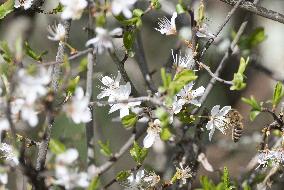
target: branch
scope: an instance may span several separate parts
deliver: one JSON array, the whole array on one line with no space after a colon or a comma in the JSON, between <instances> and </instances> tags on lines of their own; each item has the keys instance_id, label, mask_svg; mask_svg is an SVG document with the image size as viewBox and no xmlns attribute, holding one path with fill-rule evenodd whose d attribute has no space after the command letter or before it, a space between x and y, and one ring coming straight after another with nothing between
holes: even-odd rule
<instances>
[{"instance_id":1,"label":"branch","mask_svg":"<svg viewBox=\"0 0 284 190\"><path fill-rule=\"evenodd\" d=\"M122 60L120 60L115 52L111 50L108 50L109 54L116 65L122 76L125 82L130 82L132 91L134 96L138 96L139 94L137 90L132 82L129 77L124 67L124 65L127 59L128 59L128 55L126 53L125 56Z\"/></svg>"},{"instance_id":2,"label":"branch","mask_svg":"<svg viewBox=\"0 0 284 190\"><path fill-rule=\"evenodd\" d=\"M138 65L142 73L144 80L145 81L148 88L149 89L153 92L157 91L156 90L156 86L155 88L154 83L149 73L150 73L149 70L146 59L145 54L144 47L143 49L143 44L141 36L141 31L138 31L137 34L136 39L134 45L135 57L138 63Z\"/></svg>"},{"instance_id":3,"label":"branch","mask_svg":"<svg viewBox=\"0 0 284 190\"><path fill-rule=\"evenodd\" d=\"M238 0L234 5L234 6L231 10L227 15L224 22L218 27L217 31L214 35L215 37L208 40L203 49L201 55L200 53L200 58L202 58L207 50L215 40L220 33L231 18L232 16L235 12L243 0Z\"/></svg>"},{"instance_id":4,"label":"branch","mask_svg":"<svg viewBox=\"0 0 284 190\"><path fill-rule=\"evenodd\" d=\"M55 116L53 115L53 111L49 109L47 115L46 122L47 120L47 126L44 133L42 141L40 143L37 160L36 163L36 169L37 171L41 171L44 169L48 147L51 136L51 130L54 124ZM52 86L51 86L53 91L56 92L58 88L58 84L61 72L61 70L60 65L53 65L52 68ZM56 59L57 62L63 61L65 52L65 44L64 42L60 42L58 48ZM65 41L67 41L70 28L71 22L69 19L68 21L64 21L64 26L67 32L66 33Z\"/></svg>"},{"instance_id":5,"label":"branch","mask_svg":"<svg viewBox=\"0 0 284 190\"><path fill-rule=\"evenodd\" d=\"M86 129L85 133L86 135L87 155L87 163L89 167L91 165L94 158L94 147L93 143L94 133L94 111L93 109L90 105L89 108L91 111L91 121L89 121L86 125ZM90 102L91 99L92 101L93 83L93 68L95 64L96 55L95 54L94 50L90 52L88 52L87 61L88 61L87 68L86 90L86 96ZM89 19L88 28L94 28L94 21L92 11L93 6L92 1L89 0L88 3ZM88 37L89 39L93 37L94 33L90 30L88 30Z\"/></svg>"},{"instance_id":6,"label":"branch","mask_svg":"<svg viewBox=\"0 0 284 190\"><path fill-rule=\"evenodd\" d=\"M256 14L265 18L279 22L283 24L284 24L284 15L279 13L272 10L267 9L261 6L258 6L253 3L248 1L244 1L239 7L250 12ZM230 5L234 6L236 4L237 0L219 0Z\"/></svg>"},{"instance_id":7,"label":"branch","mask_svg":"<svg viewBox=\"0 0 284 190\"><path fill-rule=\"evenodd\" d=\"M200 62L197 63L208 72L211 77L215 79L215 80L228 85L233 85L233 82L231 81L227 81L223 79L220 78L213 73L210 69L210 67Z\"/></svg>"}]
</instances>

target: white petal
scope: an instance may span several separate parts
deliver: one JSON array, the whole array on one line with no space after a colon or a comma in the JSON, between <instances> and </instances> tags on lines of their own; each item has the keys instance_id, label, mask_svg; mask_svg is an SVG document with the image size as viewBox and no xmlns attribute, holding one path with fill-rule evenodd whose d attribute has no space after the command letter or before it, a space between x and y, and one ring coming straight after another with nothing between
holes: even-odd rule
<instances>
[{"instance_id":1,"label":"white petal","mask_svg":"<svg viewBox=\"0 0 284 190\"><path fill-rule=\"evenodd\" d=\"M108 76L104 76L102 79L102 82L104 85L109 87L110 86L114 83L114 80Z\"/></svg>"},{"instance_id":2,"label":"white petal","mask_svg":"<svg viewBox=\"0 0 284 190\"><path fill-rule=\"evenodd\" d=\"M213 123L214 125L213 121L208 121L208 123L206 125L206 129L209 130L213 129L214 127Z\"/></svg>"},{"instance_id":3,"label":"white petal","mask_svg":"<svg viewBox=\"0 0 284 190\"><path fill-rule=\"evenodd\" d=\"M129 111L128 107L125 107L125 106L121 108L120 111L120 118L122 118L128 115L129 115Z\"/></svg>"},{"instance_id":4,"label":"white petal","mask_svg":"<svg viewBox=\"0 0 284 190\"><path fill-rule=\"evenodd\" d=\"M210 142L215 131L215 127L214 127L210 130L209 135L209 140Z\"/></svg>"},{"instance_id":5,"label":"white petal","mask_svg":"<svg viewBox=\"0 0 284 190\"><path fill-rule=\"evenodd\" d=\"M150 148L153 144L156 138L156 135L150 134L148 133L145 137L143 141L144 148Z\"/></svg>"},{"instance_id":6,"label":"white petal","mask_svg":"<svg viewBox=\"0 0 284 190\"><path fill-rule=\"evenodd\" d=\"M177 12L174 12L171 18L171 25L174 30L176 28L175 21L176 17L177 19Z\"/></svg>"},{"instance_id":7,"label":"white petal","mask_svg":"<svg viewBox=\"0 0 284 190\"><path fill-rule=\"evenodd\" d=\"M204 91L205 93L205 88L202 86L193 91L192 95L195 97L199 97L199 96L203 95Z\"/></svg>"},{"instance_id":8,"label":"white petal","mask_svg":"<svg viewBox=\"0 0 284 190\"><path fill-rule=\"evenodd\" d=\"M211 116L215 116L219 111L220 107L220 105L216 105L212 108L211 112Z\"/></svg>"},{"instance_id":9,"label":"white petal","mask_svg":"<svg viewBox=\"0 0 284 190\"><path fill-rule=\"evenodd\" d=\"M231 110L231 106L224 106L216 116L224 116Z\"/></svg>"}]
</instances>

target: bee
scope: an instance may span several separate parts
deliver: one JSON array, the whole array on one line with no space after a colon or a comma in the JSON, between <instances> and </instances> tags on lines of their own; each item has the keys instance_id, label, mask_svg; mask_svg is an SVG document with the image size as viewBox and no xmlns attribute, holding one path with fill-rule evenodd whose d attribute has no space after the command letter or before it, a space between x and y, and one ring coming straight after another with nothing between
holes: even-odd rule
<instances>
[{"instance_id":1,"label":"bee","mask_svg":"<svg viewBox=\"0 0 284 190\"><path fill-rule=\"evenodd\" d=\"M243 122L243 118L241 114L236 110L232 109L233 110L230 110L226 116L228 119L229 120L228 125L232 130L232 139L235 143L239 141L242 135L244 127Z\"/></svg>"}]
</instances>

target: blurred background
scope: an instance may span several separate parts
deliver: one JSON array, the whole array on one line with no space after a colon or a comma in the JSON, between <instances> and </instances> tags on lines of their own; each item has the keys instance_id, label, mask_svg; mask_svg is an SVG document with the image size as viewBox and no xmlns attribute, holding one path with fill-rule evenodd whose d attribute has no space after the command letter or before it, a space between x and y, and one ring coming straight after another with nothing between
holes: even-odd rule
<instances>
[{"instance_id":1,"label":"blurred background","mask_svg":"<svg viewBox=\"0 0 284 190\"><path fill-rule=\"evenodd\" d=\"M231 105L243 115L245 126L244 135L238 143L233 143L230 136L225 136L219 133L214 134L213 141L206 145L206 154L209 161L216 170L227 166L232 176L237 179L244 170L250 160L257 152L257 147L260 140L260 129L273 120L269 115L257 118L254 122L250 122L248 117L249 109L239 98L253 96L260 101L265 101L271 98L274 86L276 82L263 72L255 64L265 68L273 73L275 77L284 79L284 25L255 15L249 15L249 23L244 35L250 35L255 29L260 27L264 28L266 39L259 45L253 48L249 53L254 62L248 66L247 74L247 88L239 92L230 91L228 86L217 83L206 102L208 109L217 104L224 105ZM32 48L39 52L47 50L48 54L44 58L44 62L56 60L57 43L47 40L47 26L61 21L58 15L50 15L20 11L16 11L0 22L0 40L6 40L12 50L16 41L20 37L28 41ZM154 30L157 25L158 18L165 16L170 17L175 10L175 0L161 0L162 9L158 11L151 11L143 17L143 25L141 29L143 43L145 50L147 62L154 79L156 87L160 85L160 69L171 57L171 51L179 41L179 37L165 36ZM119 113L108 114L109 107L95 108L95 150L96 164L100 166L107 158L100 154L97 140L105 141L109 139L113 152L118 151L122 144L129 138L131 131L126 130L117 119ZM85 125L75 125L64 116L60 115L52 132L52 137L61 141L68 147L76 147L79 151L83 167L86 163ZM214 71L221 60L232 37L232 32L237 31L244 18L245 11L238 10L231 19L207 53L204 63ZM173 167L171 153L175 147L159 142L152 150L146 161L147 167L162 173L169 166ZM214 33L232 7L218 0L205 0L206 8L206 21L210 31ZM97 57L94 79L95 83L93 89L95 98L99 92L100 80L101 75L117 76L117 69L107 53ZM87 14L81 20L72 22L69 42L75 49L84 50L87 39L87 33L84 29L87 25ZM147 94L142 75L134 58L130 58L126 63L125 67L127 71L140 93ZM105 184L115 177L116 173L123 169L130 169L136 165L127 153L107 172L102 177L102 184ZM229 59L220 78L231 80L239 65L240 54L238 52ZM260 5L284 14L284 0L261 0ZM42 129L39 125L36 129L18 129L25 135L32 134L34 139L38 139L38 133L42 133ZM189 15L179 15L176 21L179 29L189 23ZM201 76L196 84L206 86L210 78L206 71L201 71ZM58 4L57 0L47 0L43 8L46 11L54 9ZM112 29L121 25L109 15L106 28ZM210 173L204 170L201 165L199 175L208 175L217 180L219 172ZM115 39L115 47L123 58L122 39ZM17 183L10 184L10 189L20 189L22 181L17 179ZM142 0L137 3L137 7L144 9L148 6ZM76 69L82 59L73 60L71 65ZM188 1L194 9L198 6L198 0ZM27 65L35 61L26 57L23 64ZM83 87L85 83L85 74L81 72L81 81ZM118 189L123 188L115 183L111 189ZM198 176L193 186L198 187L199 182ZM204 44L205 39L200 39L200 44ZM203 138L208 139L207 132ZM182 48L182 52L186 52L186 48ZM0 56L0 64L4 60ZM17 174L20 180L21 175ZM0 0L1 4L5 1ZM165 174L165 178L169 177Z\"/></svg>"}]
</instances>

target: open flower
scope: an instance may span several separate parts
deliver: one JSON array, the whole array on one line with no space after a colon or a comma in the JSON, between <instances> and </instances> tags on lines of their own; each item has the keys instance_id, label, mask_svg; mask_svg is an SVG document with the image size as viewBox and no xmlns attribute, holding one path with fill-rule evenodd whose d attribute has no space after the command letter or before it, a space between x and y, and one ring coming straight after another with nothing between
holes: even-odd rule
<instances>
[{"instance_id":1,"label":"open flower","mask_svg":"<svg viewBox=\"0 0 284 190\"><path fill-rule=\"evenodd\" d=\"M139 170L136 174L136 175L132 173L131 174L127 179L128 187L124 190L137 190L141 189L142 184L143 180L143 178L145 175L145 174L144 170Z\"/></svg>"},{"instance_id":2,"label":"open flower","mask_svg":"<svg viewBox=\"0 0 284 190\"><path fill-rule=\"evenodd\" d=\"M1 143L0 146L0 150L2 153L4 158L9 162L14 163L12 164L17 165L19 164L18 155L17 151L14 148L14 147L6 143Z\"/></svg>"},{"instance_id":3,"label":"open flower","mask_svg":"<svg viewBox=\"0 0 284 190\"><path fill-rule=\"evenodd\" d=\"M121 13L128 19L132 17L132 13L130 9L131 9L137 0L113 0L112 5L112 10L113 14L117 16L118 15Z\"/></svg>"},{"instance_id":4,"label":"open flower","mask_svg":"<svg viewBox=\"0 0 284 190\"><path fill-rule=\"evenodd\" d=\"M195 98L202 96L205 90L206 89L202 86L194 90L192 89L195 83L191 82L182 89L181 90L177 95L177 101L174 101L175 106L173 107L175 108L174 111L175 114L179 113L183 106L183 105L188 104L192 104L199 107L201 106L201 103Z\"/></svg>"},{"instance_id":5,"label":"open flower","mask_svg":"<svg viewBox=\"0 0 284 190\"><path fill-rule=\"evenodd\" d=\"M58 25L53 25L48 27L48 31L50 35L48 36L48 40L49 39L53 41L64 41L65 35L66 35L66 31L64 27L60 22Z\"/></svg>"},{"instance_id":6,"label":"open flower","mask_svg":"<svg viewBox=\"0 0 284 190\"><path fill-rule=\"evenodd\" d=\"M137 102L133 102L119 103L111 105L111 107L109 111L109 113L113 113L115 111L120 110L120 118L122 118L125 116L129 115L129 109L136 106L140 105L142 103L139 101ZM129 81L126 85L122 85L116 90L115 95L116 96L110 96L109 101L109 102L118 101L127 101L131 92L131 87Z\"/></svg>"},{"instance_id":7,"label":"open flower","mask_svg":"<svg viewBox=\"0 0 284 190\"><path fill-rule=\"evenodd\" d=\"M160 180L160 176L153 172L151 172L147 174L143 179L143 181L147 183L152 187L153 187L157 184L158 184Z\"/></svg>"},{"instance_id":8,"label":"open flower","mask_svg":"<svg viewBox=\"0 0 284 190\"><path fill-rule=\"evenodd\" d=\"M119 71L118 74L116 78L114 79L112 79L112 78L108 76L104 76L101 81L105 87L101 87L102 91L97 97L99 99L101 99L105 97L114 95L116 89L117 90L119 88L119 84L121 79L121 75Z\"/></svg>"},{"instance_id":9,"label":"open flower","mask_svg":"<svg viewBox=\"0 0 284 190\"><path fill-rule=\"evenodd\" d=\"M46 85L50 83L51 77L51 72L43 67L39 67L37 71L30 73L26 70L24 69L20 69L17 74L18 76L18 85L16 90L17 94L21 95L22 99L23 97L27 103L30 104L35 103L36 99L42 96L46 95L47 91Z\"/></svg>"},{"instance_id":10,"label":"open flower","mask_svg":"<svg viewBox=\"0 0 284 190\"><path fill-rule=\"evenodd\" d=\"M181 180L182 180L182 183L183 185L186 184L186 179L190 178L191 176L192 178L191 172L191 168L190 170L189 166L187 166L184 168L181 162L180 164L180 168L176 167L176 171L177 170L175 174L176 179Z\"/></svg>"},{"instance_id":11,"label":"open flower","mask_svg":"<svg viewBox=\"0 0 284 190\"><path fill-rule=\"evenodd\" d=\"M97 36L91 39L86 42L86 46L88 46L93 45L93 46L98 53L100 54L105 50L109 49L112 50L113 48L112 36L117 35L118 35L122 34L122 30L121 28L117 28L111 31L110 32L103 28L99 27L95 28Z\"/></svg>"},{"instance_id":12,"label":"open flower","mask_svg":"<svg viewBox=\"0 0 284 190\"><path fill-rule=\"evenodd\" d=\"M186 54L183 56L180 54L182 53L174 54L174 52L172 49L172 56L174 63L173 63L177 68L177 70L184 69L191 69L193 66L195 62L194 61L193 57L193 53L191 49L190 48L191 53L190 54Z\"/></svg>"},{"instance_id":13,"label":"open flower","mask_svg":"<svg viewBox=\"0 0 284 190\"><path fill-rule=\"evenodd\" d=\"M60 2L64 7L62 14L61 13L61 18L65 20L71 19L75 20L80 19L82 14L84 10L87 6L88 4L86 0L60 0Z\"/></svg>"},{"instance_id":14,"label":"open flower","mask_svg":"<svg viewBox=\"0 0 284 190\"><path fill-rule=\"evenodd\" d=\"M174 12L171 18L171 20L170 20L166 17L161 18L157 19L160 21L158 22L159 28L156 28L154 29L158 31L162 34L171 35L175 35L177 31L176 32L176 28L175 19L177 18L177 14L178 13Z\"/></svg>"},{"instance_id":15,"label":"open flower","mask_svg":"<svg viewBox=\"0 0 284 190\"><path fill-rule=\"evenodd\" d=\"M217 105L213 107L211 111L211 115L209 120L206 126L207 130L210 130L209 134L209 138L210 142L211 140L216 128L224 134L225 134L225 130L229 127L227 126L229 121L229 120L226 116L231 109L231 106L224 106L220 111L220 105Z\"/></svg>"},{"instance_id":16,"label":"open flower","mask_svg":"<svg viewBox=\"0 0 284 190\"><path fill-rule=\"evenodd\" d=\"M197 29L199 30L197 31L196 36L198 36L200 38L215 38L216 36L212 33L209 31L207 24L203 23L201 27Z\"/></svg>"},{"instance_id":17,"label":"open flower","mask_svg":"<svg viewBox=\"0 0 284 190\"><path fill-rule=\"evenodd\" d=\"M72 97L72 99L71 103L65 105L64 108L65 113L66 111L67 116L72 118L73 122L77 124L82 123L86 123L90 121L91 119L91 112L88 106L89 105L89 101L87 97L85 95L84 97L84 92L82 88L81 87L77 87L75 91L75 96Z\"/></svg>"},{"instance_id":18,"label":"open flower","mask_svg":"<svg viewBox=\"0 0 284 190\"><path fill-rule=\"evenodd\" d=\"M161 126L160 128L161 123L160 120L156 119L155 119L153 123L151 122L150 121L149 126L147 130L147 134L144 139L143 142L144 147L146 148L150 148L153 144L158 137L159 139L159 137L161 130Z\"/></svg>"},{"instance_id":19,"label":"open flower","mask_svg":"<svg viewBox=\"0 0 284 190\"><path fill-rule=\"evenodd\" d=\"M21 0L15 0L15 2L14 7L17 8L24 7L25 10L29 9L32 5L33 4L33 0L23 0L25 1Z\"/></svg>"}]
</instances>

